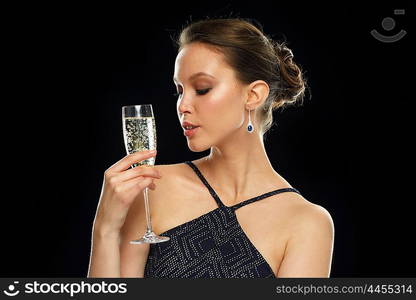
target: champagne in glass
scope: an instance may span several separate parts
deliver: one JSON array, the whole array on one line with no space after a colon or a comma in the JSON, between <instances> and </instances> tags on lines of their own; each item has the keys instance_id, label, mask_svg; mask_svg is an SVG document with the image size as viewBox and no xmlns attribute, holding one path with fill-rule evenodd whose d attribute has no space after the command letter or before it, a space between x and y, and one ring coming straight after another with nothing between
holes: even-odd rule
<instances>
[{"instance_id":1,"label":"champagne in glass","mask_svg":"<svg viewBox=\"0 0 416 300\"><path fill-rule=\"evenodd\" d=\"M123 106L122 111L123 132L125 147L128 154L140 151L152 150L156 149L156 129L152 106L151 104L145 104L141 105ZM131 244L156 243L167 241L170 239L169 237L159 236L154 233L151 225L150 212L148 200L148 190L147 186L144 190L145 211L146 215L147 227L146 231L143 237L137 240L130 241ZM143 165L155 165L155 157L152 157L131 165L132 168Z\"/></svg>"}]
</instances>

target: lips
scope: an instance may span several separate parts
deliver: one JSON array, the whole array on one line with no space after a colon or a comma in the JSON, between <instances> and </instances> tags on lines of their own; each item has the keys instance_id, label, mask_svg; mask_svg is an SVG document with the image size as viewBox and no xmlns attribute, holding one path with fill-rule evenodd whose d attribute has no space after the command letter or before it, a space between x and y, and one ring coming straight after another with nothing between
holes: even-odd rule
<instances>
[{"instance_id":1,"label":"lips","mask_svg":"<svg viewBox=\"0 0 416 300\"><path fill-rule=\"evenodd\" d=\"M182 127L186 130L191 130L198 127L201 127L197 125L187 121L186 121L182 123Z\"/></svg>"},{"instance_id":2,"label":"lips","mask_svg":"<svg viewBox=\"0 0 416 300\"><path fill-rule=\"evenodd\" d=\"M194 128L189 130L185 129L184 131L184 135L190 138L191 137L199 130L199 126L195 127Z\"/></svg>"}]
</instances>

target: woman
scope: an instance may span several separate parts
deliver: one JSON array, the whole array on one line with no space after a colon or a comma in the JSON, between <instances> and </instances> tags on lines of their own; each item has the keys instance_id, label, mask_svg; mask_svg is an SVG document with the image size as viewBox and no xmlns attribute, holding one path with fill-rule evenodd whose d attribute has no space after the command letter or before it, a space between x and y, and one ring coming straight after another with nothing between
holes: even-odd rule
<instances>
[{"instance_id":1,"label":"woman","mask_svg":"<svg viewBox=\"0 0 416 300\"><path fill-rule=\"evenodd\" d=\"M264 147L263 136L272 124L272 110L295 102L303 96L305 85L300 68L292 60L293 54L286 46L270 39L258 28L246 20L232 18L202 20L188 25L180 34L173 78L178 94L177 111L189 148L195 152L211 149L209 156L190 162L128 169L131 164L157 154L139 152L125 157L105 171L103 189L94 223L89 277L166 277L199 278L314 277L328 277L330 273L334 233L332 218L324 208L308 201L273 169ZM143 235L146 227L142 191L147 185L151 190L150 197L153 229L156 234L170 236L170 241L156 244L130 245L129 241Z\"/></svg>"}]
</instances>

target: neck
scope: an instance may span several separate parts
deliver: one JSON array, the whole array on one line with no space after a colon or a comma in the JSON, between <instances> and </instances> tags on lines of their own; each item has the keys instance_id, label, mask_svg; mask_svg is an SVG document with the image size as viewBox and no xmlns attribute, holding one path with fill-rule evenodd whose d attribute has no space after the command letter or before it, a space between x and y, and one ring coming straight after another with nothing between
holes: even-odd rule
<instances>
[{"instance_id":1,"label":"neck","mask_svg":"<svg viewBox=\"0 0 416 300\"><path fill-rule=\"evenodd\" d=\"M226 205L232 205L247 199L258 195L260 190L267 191L268 187L271 189L271 182L270 178L276 178L276 174L267 156L263 141L262 135L256 132L251 133L244 132L242 136L234 136L233 140L228 139L226 143L211 147L211 153L200 162L205 174L209 177L209 181ZM277 179L274 184L276 187Z\"/></svg>"}]
</instances>

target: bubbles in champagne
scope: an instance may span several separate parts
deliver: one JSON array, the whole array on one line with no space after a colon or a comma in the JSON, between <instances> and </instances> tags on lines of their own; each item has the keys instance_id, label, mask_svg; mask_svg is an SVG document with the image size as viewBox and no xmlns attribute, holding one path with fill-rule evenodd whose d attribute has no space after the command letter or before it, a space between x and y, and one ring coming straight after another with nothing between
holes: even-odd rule
<instances>
[{"instance_id":1,"label":"bubbles in champagne","mask_svg":"<svg viewBox=\"0 0 416 300\"><path fill-rule=\"evenodd\" d=\"M126 150L129 154L139 151L144 151L149 150L156 149L156 130L155 121L154 117L123 117L123 131L124 139ZM133 164L133 168L139 165L154 165L155 161L155 157L151 157L140 162Z\"/></svg>"}]
</instances>

